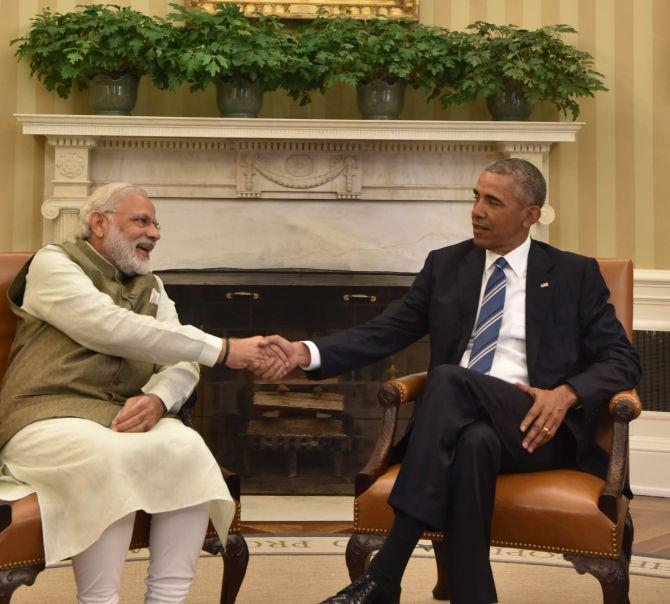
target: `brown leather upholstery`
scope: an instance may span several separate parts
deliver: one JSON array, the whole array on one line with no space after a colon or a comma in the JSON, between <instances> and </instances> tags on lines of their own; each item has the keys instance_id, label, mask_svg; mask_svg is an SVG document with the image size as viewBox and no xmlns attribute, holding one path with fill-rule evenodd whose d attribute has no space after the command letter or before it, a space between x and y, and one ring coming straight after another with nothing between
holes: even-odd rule
<instances>
[{"instance_id":1,"label":"brown leather upholstery","mask_svg":"<svg viewBox=\"0 0 670 604\"><path fill-rule=\"evenodd\" d=\"M616 526L598 509L598 500L605 481L597 477L570 468L532 474L518 474L502 475L498 478L492 530L492 544L501 546L574 553L582 555L617 556L621 540L621 526ZM386 501L401 466L393 465L367 490L356 499L354 505L354 528L356 532L372 534L385 534L393 522L394 512ZM422 538L442 540L443 534L436 532L426 532ZM519 522L519 514L523 514L523 522Z\"/></svg>"},{"instance_id":2,"label":"brown leather upholstery","mask_svg":"<svg viewBox=\"0 0 670 604\"><path fill-rule=\"evenodd\" d=\"M622 541L628 508L628 499L620 495L627 464L627 424L621 422L621 435L618 442L620 460L610 466L610 475L619 474L618 484L608 482L589 474L570 469L522 474L502 475L498 477L492 529L492 542L496 545L551 551L579 556L619 559L622 551ZM400 466L384 467L390 437L394 429L385 425L370 462L357 478L357 495L354 505L354 535L385 535L393 522L393 511L386 502L394 483ZM628 260L599 260L600 267L611 294L610 300L629 337L632 337L633 285L632 263ZM425 377L425 373L387 382L380 392L380 404L385 407L385 422L391 406L413 400ZM606 451L612 452L613 432L612 415L605 405L599 420L597 440ZM625 400L630 410L628 421L639 414L640 404L635 393L623 393L614 397L610 405L613 413L620 400ZM603 510L602 500L606 496L615 498L614 510L609 518ZM361 571L361 562L352 558L349 568L352 578ZM423 536L438 542L444 538L440 533L427 533Z\"/></svg>"},{"instance_id":3,"label":"brown leather upholstery","mask_svg":"<svg viewBox=\"0 0 670 604\"><path fill-rule=\"evenodd\" d=\"M21 499L11 502L0 502L0 507L9 506L10 515L5 507L1 516L0 533L0 570L44 566L44 556L40 510L36 494L32 494ZM15 318L8 305L6 295L7 289L18 272L31 255L22 253L0 253L0 380L4 374L7 358L15 331ZM222 469L236 504L236 513L229 532L235 545L233 555L239 559L231 561L231 555L226 560L226 567L231 564L230 579L225 575L222 591L221 602L234 602L246 569L245 551L248 556L245 543L240 534L239 479L223 468ZM137 514L130 548L134 549L149 546L150 515L140 510ZM19 583L32 583L20 577L8 588L2 585L4 578L0 576L0 600L4 602L5 593L11 593ZM216 531L210 522L207 537L216 537Z\"/></svg>"},{"instance_id":4,"label":"brown leather upholstery","mask_svg":"<svg viewBox=\"0 0 670 604\"><path fill-rule=\"evenodd\" d=\"M4 373L7 359L14 335L16 324L14 316L9 307L6 295L7 289L22 266L27 262L31 255L27 253L0 253L0 381Z\"/></svg>"}]
</instances>

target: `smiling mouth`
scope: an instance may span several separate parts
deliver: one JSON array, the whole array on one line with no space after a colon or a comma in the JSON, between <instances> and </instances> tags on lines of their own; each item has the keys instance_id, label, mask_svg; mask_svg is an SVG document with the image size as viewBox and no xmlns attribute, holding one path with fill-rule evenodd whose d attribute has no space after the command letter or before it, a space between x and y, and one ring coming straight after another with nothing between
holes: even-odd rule
<instances>
[{"instance_id":1,"label":"smiling mouth","mask_svg":"<svg viewBox=\"0 0 670 604\"><path fill-rule=\"evenodd\" d=\"M475 232L479 232L491 230L489 228L482 225L477 224L473 223L472 225L474 233Z\"/></svg>"},{"instance_id":2,"label":"smiling mouth","mask_svg":"<svg viewBox=\"0 0 670 604\"><path fill-rule=\"evenodd\" d=\"M149 255L155 246L153 243L147 242L142 242L144 243L139 243L135 245L136 249L148 255Z\"/></svg>"}]
</instances>

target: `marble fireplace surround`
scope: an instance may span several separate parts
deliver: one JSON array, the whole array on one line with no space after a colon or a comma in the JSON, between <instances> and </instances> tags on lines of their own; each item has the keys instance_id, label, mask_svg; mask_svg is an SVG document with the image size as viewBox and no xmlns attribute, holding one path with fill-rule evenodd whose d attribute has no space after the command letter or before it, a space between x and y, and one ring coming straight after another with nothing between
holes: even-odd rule
<instances>
[{"instance_id":1,"label":"marble fireplace surround","mask_svg":"<svg viewBox=\"0 0 670 604\"><path fill-rule=\"evenodd\" d=\"M72 238L80 205L96 186L123 179L142 186L156 203L163 238L153 254L155 269L296 269L395 272L417 272L429 250L471 237L469 213L473 185L483 166L500 157L522 157L535 163L549 180L549 152L553 144L573 142L582 123L553 122L397 121L246 119L48 115L16 115L24 134L45 137L45 189L42 209L44 243ZM545 241L554 215L550 197L534 236Z\"/></svg>"}]
</instances>

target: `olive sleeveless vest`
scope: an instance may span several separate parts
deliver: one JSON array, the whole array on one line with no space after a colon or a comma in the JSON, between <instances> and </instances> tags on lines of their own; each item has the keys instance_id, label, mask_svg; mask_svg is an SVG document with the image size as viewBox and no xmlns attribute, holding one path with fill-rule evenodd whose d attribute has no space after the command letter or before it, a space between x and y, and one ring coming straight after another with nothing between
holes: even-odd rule
<instances>
[{"instance_id":1,"label":"olive sleeveless vest","mask_svg":"<svg viewBox=\"0 0 670 604\"><path fill-rule=\"evenodd\" d=\"M157 369L152 363L138 361L103 354L82 346L48 323L38 319L21 309L30 260L21 270L8 290L9 303L17 319L17 328L0 393L0 448L15 434L28 424L43 419L59 417L76 417L88 419L108 427L127 398L141 394L141 388ZM142 315L156 316L157 306L150 303L152 289L158 289L157 278L152 274L128 276L117 270L84 241L79 240L75 243L64 243L60 246L91 280L96 288L109 295L118 306Z\"/></svg>"}]
</instances>

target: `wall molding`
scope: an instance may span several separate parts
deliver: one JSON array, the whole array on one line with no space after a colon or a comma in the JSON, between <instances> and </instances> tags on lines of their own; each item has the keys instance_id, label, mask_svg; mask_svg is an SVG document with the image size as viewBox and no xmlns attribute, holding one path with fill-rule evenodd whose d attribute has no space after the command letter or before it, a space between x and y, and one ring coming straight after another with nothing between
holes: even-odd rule
<instances>
[{"instance_id":1,"label":"wall molding","mask_svg":"<svg viewBox=\"0 0 670 604\"><path fill-rule=\"evenodd\" d=\"M630 424L630 481L633 494L655 496L670 497L670 413L654 411L643 411L640 417Z\"/></svg>"},{"instance_id":2,"label":"wall molding","mask_svg":"<svg viewBox=\"0 0 670 604\"><path fill-rule=\"evenodd\" d=\"M670 270L635 269L634 274L634 330L670 331Z\"/></svg>"}]
</instances>

